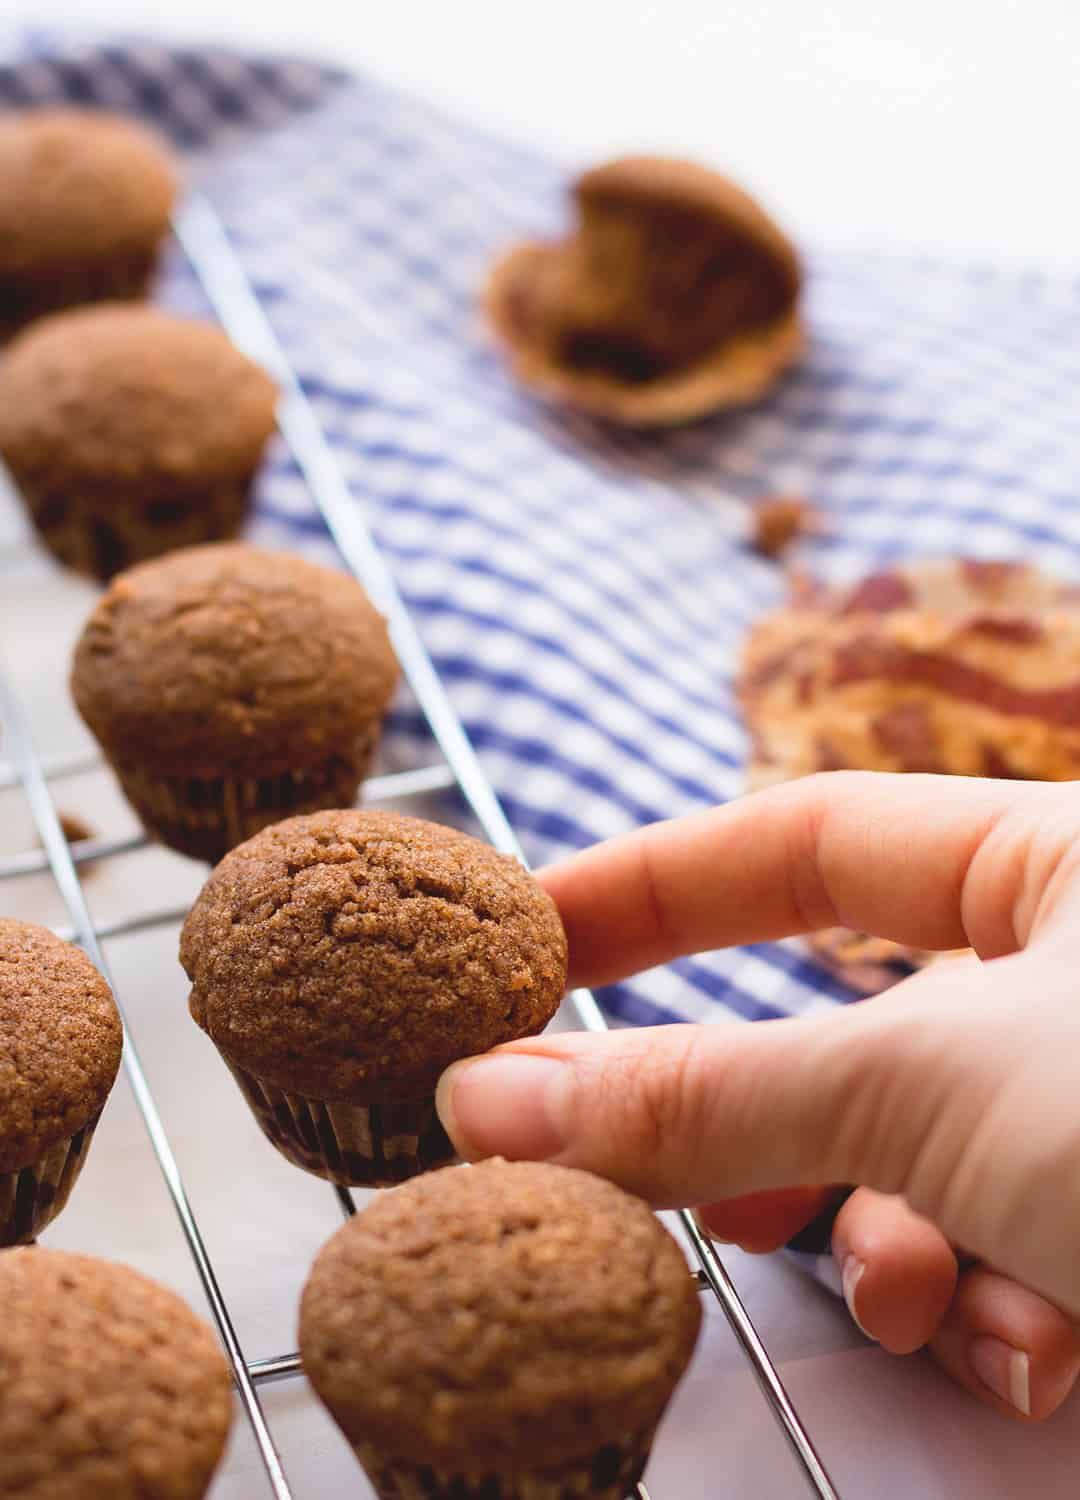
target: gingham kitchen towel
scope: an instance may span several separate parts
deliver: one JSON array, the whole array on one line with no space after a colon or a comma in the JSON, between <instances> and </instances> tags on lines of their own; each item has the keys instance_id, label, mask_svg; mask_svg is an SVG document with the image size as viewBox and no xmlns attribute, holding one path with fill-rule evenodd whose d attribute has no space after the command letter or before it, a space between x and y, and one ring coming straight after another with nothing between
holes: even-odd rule
<instances>
[{"instance_id":1,"label":"gingham kitchen towel","mask_svg":"<svg viewBox=\"0 0 1080 1500\"><path fill-rule=\"evenodd\" d=\"M512 385L480 328L474 295L493 254L520 235L556 231L565 220L566 169L497 141L372 81L304 63L138 44L61 50L42 43L0 70L0 105L70 100L139 112L193 155L192 174L212 196L310 396L529 856L539 862L640 824L738 795L746 747L731 693L734 661L749 622L783 594L779 571L747 550L745 500L762 493L802 493L826 515L827 532L802 544L798 562L827 578L846 578L900 556L1023 557L1080 580L1080 279L880 253L809 254L811 349L801 368L758 409L659 437L623 434L539 406ZM610 1015L627 1023L799 1014L847 996L794 945L776 944L690 958L601 993ZM332 560L334 551L299 477L279 454L260 488L255 536ZM386 745L395 764L416 763L432 755L415 710L396 712ZM198 309L198 292L177 254L161 287L164 300Z\"/></svg>"}]
</instances>

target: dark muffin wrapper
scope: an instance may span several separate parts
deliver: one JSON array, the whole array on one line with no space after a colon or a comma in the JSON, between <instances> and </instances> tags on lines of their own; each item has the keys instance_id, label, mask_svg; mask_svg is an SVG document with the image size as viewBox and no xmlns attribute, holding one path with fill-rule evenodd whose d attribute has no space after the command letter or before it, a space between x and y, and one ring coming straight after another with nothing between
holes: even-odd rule
<instances>
[{"instance_id":1,"label":"dark muffin wrapper","mask_svg":"<svg viewBox=\"0 0 1080 1500\"><path fill-rule=\"evenodd\" d=\"M246 473L224 480L210 481L197 489L185 488L149 493L145 484L133 492L118 492L114 486L101 495L88 485L81 491L60 489L40 474L28 475L13 471L15 483L42 542L62 564L78 572L104 582L131 565L188 546L232 538L238 534L248 514L257 462Z\"/></svg>"},{"instance_id":2,"label":"dark muffin wrapper","mask_svg":"<svg viewBox=\"0 0 1080 1500\"><path fill-rule=\"evenodd\" d=\"M49 267L46 271L0 278L0 340L12 336L35 319L65 309L106 300L140 300L147 295L158 265L160 249L156 245L107 258Z\"/></svg>"},{"instance_id":3,"label":"dark muffin wrapper","mask_svg":"<svg viewBox=\"0 0 1080 1500\"><path fill-rule=\"evenodd\" d=\"M318 764L268 776L201 778L155 776L130 763L112 764L126 796L149 832L171 848L216 864L229 850L273 823L300 813L351 805L369 768L379 740L380 726L375 723L346 756L335 755Z\"/></svg>"},{"instance_id":4,"label":"dark muffin wrapper","mask_svg":"<svg viewBox=\"0 0 1080 1500\"><path fill-rule=\"evenodd\" d=\"M340 1186L375 1187L395 1185L434 1168L453 1163L458 1157L435 1112L434 1097L366 1104L320 1100L280 1088L226 1061L264 1134L291 1163Z\"/></svg>"},{"instance_id":5,"label":"dark muffin wrapper","mask_svg":"<svg viewBox=\"0 0 1080 1500\"><path fill-rule=\"evenodd\" d=\"M446 1470L384 1454L375 1445L360 1441L352 1445L380 1500L579 1500L623 1500L632 1495L648 1461L654 1430L629 1434L598 1449L592 1458L534 1471L501 1474L491 1470Z\"/></svg>"},{"instance_id":6,"label":"dark muffin wrapper","mask_svg":"<svg viewBox=\"0 0 1080 1500\"><path fill-rule=\"evenodd\" d=\"M0 1248L31 1242L63 1210L81 1170L101 1112L72 1136L53 1144L33 1163L15 1172L0 1173Z\"/></svg>"}]
</instances>

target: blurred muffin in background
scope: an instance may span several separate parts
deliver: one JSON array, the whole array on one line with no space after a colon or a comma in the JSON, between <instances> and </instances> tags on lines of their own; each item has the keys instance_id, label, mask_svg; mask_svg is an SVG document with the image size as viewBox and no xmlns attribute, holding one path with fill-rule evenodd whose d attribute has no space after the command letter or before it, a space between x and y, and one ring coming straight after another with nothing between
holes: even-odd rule
<instances>
[{"instance_id":1,"label":"blurred muffin in background","mask_svg":"<svg viewBox=\"0 0 1080 1500\"><path fill-rule=\"evenodd\" d=\"M51 315L19 334L0 359L0 451L44 543L62 563L103 580L132 563L178 548L235 535L247 513L252 483L274 425L277 388L265 371L240 352L216 325L175 317L147 305L107 303Z\"/></svg>"},{"instance_id":2,"label":"blurred muffin in background","mask_svg":"<svg viewBox=\"0 0 1080 1500\"><path fill-rule=\"evenodd\" d=\"M289 814L351 804L372 759L399 672L384 620L354 577L295 557L234 542L191 548L140 565L118 576L93 610L76 646L71 685L77 708L101 746L145 827L172 848L214 862L234 845Z\"/></svg>"},{"instance_id":3,"label":"blurred muffin in background","mask_svg":"<svg viewBox=\"0 0 1080 1500\"><path fill-rule=\"evenodd\" d=\"M945 560L907 564L869 576L853 586L833 589L803 587L800 597L753 627L743 655L737 689L752 743L748 777L751 790L819 771L850 769L1057 781L1080 779L1080 588L1020 563ZM858 989L874 991L900 976L899 966L925 962L932 956L841 928L808 938L818 955Z\"/></svg>"},{"instance_id":4,"label":"blurred muffin in background","mask_svg":"<svg viewBox=\"0 0 1080 1500\"><path fill-rule=\"evenodd\" d=\"M805 339L798 308L802 277L796 252L781 230L751 197L718 173L692 162L650 157L629 157L595 168L581 177L573 189L580 222L575 232L561 241L524 243L512 248L492 268L485 294L487 313L519 379L543 394L616 422L641 426L675 425L760 398L800 353Z\"/></svg>"},{"instance_id":5,"label":"blurred muffin in background","mask_svg":"<svg viewBox=\"0 0 1080 1500\"><path fill-rule=\"evenodd\" d=\"M143 297L153 274L161 243L167 234L178 185L176 167L166 146L141 127L123 117L90 110L58 108L0 114L0 340L41 314L86 302Z\"/></svg>"}]
</instances>

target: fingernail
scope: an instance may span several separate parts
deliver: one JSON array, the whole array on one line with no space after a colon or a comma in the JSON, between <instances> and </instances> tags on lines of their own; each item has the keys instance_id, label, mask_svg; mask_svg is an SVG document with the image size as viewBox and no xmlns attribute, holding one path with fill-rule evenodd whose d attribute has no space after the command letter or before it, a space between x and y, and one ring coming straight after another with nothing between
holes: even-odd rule
<instances>
[{"instance_id":1,"label":"fingernail","mask_svg":"<svg viewBox=\"0 0 1080 1500\"><path fill-rule=\"evenodd\" d=\"M866 1264L852 1253L844 1257L841 1267L841 1287L844 1299L852 1319L866 1338L874 1339L860 1321L856 1306L856 1292L866 1270Z\"/></svg>"},{"instance_id":2,"label":"fingernail","mask_svg":"<svg viewBox=\"0 0 1080 1500\"><path fill-rule=\"evenodd\" d=\"M973 1339L968 1350L969 1363L976 1376L995 1394L1025 1415L1031 1415L1030 1382L1030 1360L1027 1353L993 1336L985 1335Z\"/></svg>"},{"instance_id":3,"label":"fingernail","mask_svg":"<svg viewBox=\"0 0 1080 1500\"><path fill-rule=\"evenodd\" d=\"M557 1155L565 1145L566 1092L571 1080L571 1068L564 1062L548 1055L507 1052L469 1059L453 1064L440 1078L436 1093L436 1108L444 1127L461 1155L470 1160L499 1154L512 1159L542 1160Z\"/></svg>"},{"instance_id":4,"label":"fingernail","mask_svg":"<svg viewBox=\"0 0 1080 1500\"><path fill-rule=\"evenodd\" d=\"M713 1229L708 1221L706 1208L696 1208L691 1211L700 1230L715 1244L726 1246L735 1245L734 1241L724 1238Z\"/></svg>"}]
</instances>

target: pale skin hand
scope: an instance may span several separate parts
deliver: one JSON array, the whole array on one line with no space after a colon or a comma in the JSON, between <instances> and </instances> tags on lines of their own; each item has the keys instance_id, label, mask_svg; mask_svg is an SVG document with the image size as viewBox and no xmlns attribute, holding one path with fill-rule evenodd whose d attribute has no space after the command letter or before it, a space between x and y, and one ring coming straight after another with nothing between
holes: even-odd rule
<instances>
[{"instance_id":1,"label":"pale skin hand","mask_svg":"<svg viewBox=\"0 0 1080 1500\"><path fill-rule=\"evenodd\" d=\"M785 936L839 923L926 949L974 948L979 959L945 959L870 1002L814 1017L727 1027L669 1026L603 1036L557 1035L516 1043L451 1068L440 1085L439 1110L462 1155L549 1159L597 1171L661 1206L694 1206L714 1233L758 1250L777 1246L814 1215L829 1183L860 1184L837 1218L832 1249L844 1268L848 1302L863 1328L896 1353L924 1346L955 1379L1000 1411L1023 1420L1047 1416L1066 1398L1080 1367L1080 1098L1080 786L834 772L789 784L699 816L642 829L542 873L567 925L573 984L603 984L686 953Z\"/></svg>"}]
</instances>

